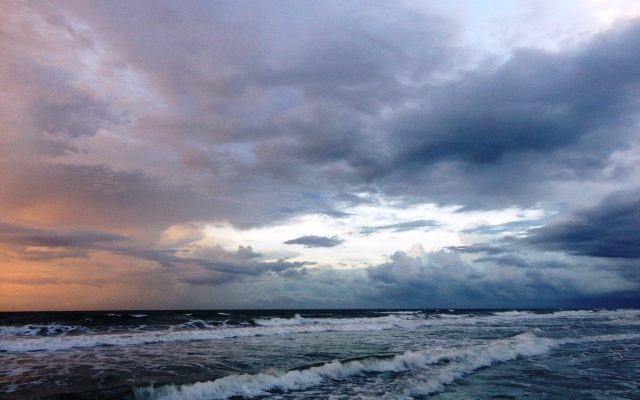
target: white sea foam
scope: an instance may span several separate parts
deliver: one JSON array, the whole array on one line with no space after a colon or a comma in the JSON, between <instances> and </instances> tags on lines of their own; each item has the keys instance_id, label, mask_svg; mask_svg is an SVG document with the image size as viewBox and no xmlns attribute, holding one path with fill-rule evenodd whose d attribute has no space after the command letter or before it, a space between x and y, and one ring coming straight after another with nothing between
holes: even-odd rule
<instances>
[{"instance_id":1,"label":"white sea foam","mask_svg":"<svg viewBox=\"0 0 640 400\"><path fill-rule=\"evenodd\" d=\"M280 317L261 319L256 319L255 322L262 326L277 326L300 325L306 323L312 323L313 319L306 319L301 317L300 314L296 314L291 318L280 318ZM326 321L329 319L321 319Z\"/></svg>"},{"instance_id":2,"label":"white sea foam","mask_svg":"<svg viewBox=\"0 0 640 400\"><path fill-rule=\"evenodd\" d=\"M9 337L13 336L22 337L45 336L65 335L71 333L79 333L86 332L87 328L76 326L71 326L54 323L49 324L35 324L19 326L0 326L0 337Z\"/></svg>"},{"instance_id":3,"label":"white sea foam","mask_svg":"<svg viewBox=\"0 0 640 400\"><path fill-rule=\"evenodd\" d=\"M539 355L545 353L558 344L551 339L538 338L529 334L521 334L511 340L484 346L478 346L471 351L466 351L463 357L459 357L456 361L439 369L435 376L423 381L414 381L409 389L405 390L405 394L411 396L423 396L442 391L448 385L480 368L522 357Z\"/></svg>"},{"instance_id":4,"label":"white sea foam","mask_svg":"<svg viewBox=\"0 0 640 400\"><path fill-rule=\"evenodd\" d=\"M605 335L587 336L575 338L569 338L557 339L556 341L560 344L585 343L603 342L614 341L633 340L640 339L640 334L609 334Z\"/></svg>"},{"instance_id":5,"label":"white sea foam","mask_svg":"<svg viewBox=\"0 0 640 400\"><path fill-rule=\"evenodd\" d=\"M414 315L422 313L422 311L376 311L372 313L379 314L386 314L390 315L394 314L403 315Z\"/></svg>"},{"instance_id":6,"label":"white sea foam","mask_svg":"<svg viewBox=\"0 0 640 400\"><path fill-rule=\"evenodd\" d=\"M107 334L90 334L78 336L65 336L41 338L9 338L0 342L0 351L20 352L46 350L61 350L100 346L111 346L134 345L151 343L234 338L242 337L265 336L326 332L382 331L395 328L404 329L414 328L420 324L428 324L429 320L416 320L398 316L388 316L386 317L370 318L336 319L332 318L322 319L304 319L304 321L272 321L271 326L264 320L265 326L235 327L224 326L205 329L164 330Z\"/></svg>"},{"instance_id":7,"label":"white sea foam","mask_svg":"<svg viewBox=\"0 0 640 400\"><path fill-rule=\"evenodd\" d=\"M437 373L424 380L412 380L409 389L405 389L401 397L409 397L426 395L442 391L448 385L480 368L522 357L541 355L569 341L538 337L529 333L523 333L511 338L496 340L483 344L452 348L435 347L419 351L409 352L389 358L371 358L349 361L335 361L318 366L280 373L270 373L231 375L216 380L184 385L169 385L157 387L145 387L136 389L136 398L148 400L190 400L225 399L237 396L251 397L268 395L272 391L284 392L308 389L330 381L340 381L366 373L396 372L435 369ZM571 339L577 342L593 342L638 339L640 334L627 334L625 335L604 335ZM447 365L435 365L444 361L448 361Z\"/></svg>"},{"instance_id":8,"label":"white sea foam","mask_svg":"<svg viewBox=\"0 0 640 400\"><path fill-rule=\"evenodd\" d=\"M465 376L470 374L479 369L500 362L512 360L522 356L532 356L542 354L555 347L571 343L589 343L640 339L640 334L597 335L577 338L557 339L547 339L543 341L532 340L524 334L517 337L526 339L514 343L510 346L485 346L458 362L449 364L438 371L436 375L422 381L413 380L409 389L404 391L407 396L424 396L443 391L446 386Z\"/></svg>"},{"instance_id":9,"label":"white sea foam","mask_svg":"<svg viewBox=\"0 0 640 400\"><path fill-rule=\"evenodd\" d=\"M366 373L395 372L424 369L446 360L455 367L452 371L470 371L493 363L547 352L553 345L553 340L539 337L526 333L511 338L493 341L487 344L454 348L433 348L401 354L391 358L372 358L342 362L336 361L300 370L295 370L280 374L231 375L212 381L179 386L171 385L154 388L148 387L137 389L136 396L141 399L186 400L225 399L235 396L245 396L249 397L265 395L274 390L283 391L304 390L321 384L328 381L338 381ZM443 379L444 384L449 383L454 374L447 374Z\"/></svg>"},{"instance_id":10,"label":"white sea foam","mask_svg":"<svg viewBox=\"0 0 640 400\"><path fill-rule=\"evenodd\" d=\"M529 311L523 311L514 310L510 311L506 311L494 312L493 314L497 316L514 316L516 317L533 315L535 313L533 313Z\"/></svg>"},{"instance_id":11,"label":"white sea foam","mask_svg":"<svg viewBox=\"0 0 640 400\"><path fill-rule=\"evenodd\" d=\"M180 329L212 329L216 327L216 325L213 325L203 320L197 319L193 319L195 320L190 320L184 323L176 325L176 326L171 328L171 330Z\"/></svg>"},{"instance_id":12,"label":"white sea foam","mask_svg":"<svg viewBox=\"0 0 640 400\"><path fill-rule=\"evenodd\" d=\"M230 338L330 332L368 332L395 329L416 329L429 326L460 326L482 324L501 324L516 321L561 318L596 318L605 323L612 321L619 323L626 321L636 321L640 313L636 310L619 310L615 311L562 311L553 313L537 314L529 312L502 312L483 316L440 314L425 318L411 314L395 314L377 317L351 318L306 318L296 315L292 318L256 319L257 326L216 326L204 321L194 320L170 329L139 331L134 330L124 333L99 333L87 332L80 335L67 335L67 333L78 333L87 328L54 324L46 325L31 325L20 327L5 326L0 328L0 336L4 337L0 344L0 350L13 352L59 350L100 346L114 346L137 345L150 343L201 340L214 340Z\"/></svg>"},{"instance_id":13,"label":"white sea foam","mask_svg":"<svg viewBox=\"0 0 640 400\"><path fill-rule=\"evenodd\" d=\"M293 318L280 318L256 319L255 322L261 326L286 326L319 325L351 325L355 324L364 325L370 324L375 325L382 324L384 325L403 324L415 322L419 323L426 320L417 317L412 314L394 314L385 316L373 317L345 318L302 318L299 314L295 314Z\"/></svg>"}]
</instances>

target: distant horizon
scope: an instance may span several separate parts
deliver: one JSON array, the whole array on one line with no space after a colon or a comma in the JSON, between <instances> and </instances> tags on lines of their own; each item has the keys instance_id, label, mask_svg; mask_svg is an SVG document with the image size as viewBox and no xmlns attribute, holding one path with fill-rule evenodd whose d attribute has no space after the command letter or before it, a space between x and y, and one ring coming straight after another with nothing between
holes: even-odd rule
<instances>
[{"instance_id":1,"label":"distant horizon","mask_svg":"<svg viewBox=\"0 0 640 400\"><path fill-rule=\"evenodd\" d=\"M62 313L85 312L89 313L94 312L171 312L210 311L214 312L218 311L225 312L262 311L284 312L289 311L379 311L383 312L390 311L441 311L445 313L459 311L525 311L536 310L540 311L551 310L574 311L575 310L612 310L635 309L640 309L640 306L624 306L616 307L613 306L609 307L554 307L494 308L448 308L444 307L440 308L284 308L262 309L257 308L247 309L105 309L83 310L78 309L74 310L22 310L0 311L0 314L5 313Z\"/></svg>"}]
</instances>

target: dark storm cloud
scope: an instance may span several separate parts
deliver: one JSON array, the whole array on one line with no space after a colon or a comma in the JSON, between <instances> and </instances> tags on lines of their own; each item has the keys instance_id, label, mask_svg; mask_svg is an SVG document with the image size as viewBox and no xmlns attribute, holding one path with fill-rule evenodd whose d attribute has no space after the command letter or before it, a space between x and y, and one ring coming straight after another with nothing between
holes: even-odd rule
<instances>
[{"instance_id":1,"label":"dark storm cloud","mask_svg":"<svg viewBox=\"0 0 640 400\"><path fill-rule=\"evenodd\" d=\"M634 174L640 82L640 20L620 23L574 47L548 51L523 48L504 55L498 64L477 49L464 48L465 26L398 3L325 1L311 4L296 2L78 2L0 3L0 88L0 205L6 225L0 228L0 242L30 259L90 256L94 249L161 265L162 277L200 285L279 279L296 287L295 295L308 301L360 296L348 304L429 305L527 305L637 290L638 276L624 275L622 261L639 258L637 193L628 191L584 212L573 212L574 207L594 204L609 191L639 189ZM304 267L310 262L268 258L246 246L230 252L218 246L198 247L190 236L174 248L159 248L153 243L174 225L228 223L239 229L274 224L308 212L341 219L355 204L408 206L416 202L458 207L461 214L473 208L540 207L547 216L559 211L571 216L528 231L528 235L463 246L415 257L400 251L385 263L357 273ZM547 220L481 226L462 232L486 237L522 232ZM418 220L363 228L363 235L438 228L437 221ZM305 236L285 242L310 247L333 247L343 242L337 237ZM536 250L552 251L567 264L542 261ZM601 264L581 267L582 256L599 256ZM42 228L19 228L25 219ZM467 260L479 256L480 269Z\"/></svg>"},{"instance_id":2,"label":"dark storm cloud","mask_svg":"<svg viewBox=\"0 0 640 400\"><path fill-rule=\"evenodd\" d=\"M248 8L233 2L194 2L183 4L144 5L136 3L75 4L68 12L89 21L98 34L131 63L151 76L157 86L174 99L190 99L190 103L178 105L198 108L224 101L232 108L215 117L232 117L244 101L242 96L255 89L261 90L270 108L256 111L274 113L295 106L306 97L313 99L326 99L329 104L337 100L349 109L368 109L386 99L404 95L400 80L420 79L437 68L448 63L451 46L448 39L453 36L454 28L448 21L382 3L371 3L366 6L336 2L322 2L304 5L294 2L283 2L276 6L255 2ZM227 131L224 123L216 138L238 140L238 134L262 136L263 132L252 129L266 122L261 115L253 115L242 130ZM197 118L191 126L198 129L198 122L211 123L210 119ZM219 68L218 74L208 75L204 68ZM155 35L144 35L153 30Z\"/></svg>"},{"instance_id":3,"label":"dark storm cloud","mask_svg":"<svg viewBox=\"0 0 640 400\"><path fill-rule=\"evenodd\" d=\"M315 264L314 262L304 261L289 261L285 259L278 259L274 261L261 260L262 254L255 252L251 246L240 246L234 251L225 250L220 246L193 246L182 250L162 249L155 248L135 243L127 244L104 247L103 250L116 254L129 256L156 263L166 268L165 272L171 271L177 279L185 283L197 285L218 285L226 282L240 281L249 277L257 278L263 275L285 275L290 276L298 274L306 266Z\"/></svg>"},{"instance_id":4,"label":"dark storm cloud","mask_svg":"<svg viewBox=\"0 0 640 400\"><path fill-rule=\"evenodd\" d=\"M68 11L88 21L97 33L112 49L145 75L174 108L166 115L149 115L139 121L139 128L162 141L172 143L185 135L200 149L211 148L224 143L237 143L249 146L253 162L244 164L229 159L229 179L236 179L249 174L276 177L278 186L287 186L284 181L299 185L283 192L298 190L306 182L314 182L317 192L334 192L330 187L346 179L357 185L362 176L369 178L376 175L376 158L383 145L377 136L375 119L381 108L404 102L417 95L417 83L439 72L458 58L453 44L455 28L449 21L382 3L370 3L365 7L336 2L320 2L310 7L287 1L275 7L252 2L251 10L228 3L190 2L188 6L160 5L149 8L136 3L118 4L79 4ZM194 160L195 149L189 149L186 161L201 168L209 165L207 159L220 158L212 151ZM371 154L360 152L365 147L373 150ZM151 37L142 33L156 31Z\"/></svg>"},{"instance_id":5,"label":"dark storm cloud","mask_svg":"<svg viewBox=\"0 0 640 400\"><path fill-rule=\"evenodd\" d=\"M533 270L547 268L564 268L571 269L571 264L565 261L551 260L547 259L543 260L526 260L525 258L512 254L507 254L505 255L491 255L477 258L472 261L475 263L492 263L496 265L511 267L526 268Z\"/></svg>"},{"instance_id":6,"label":"dark storm cloud","mask_svg":"<svg viewBox=\"0 0 640 400\"><path fill-rule=\"evenodd\" d=\"M437 221L433 220L416 220L412 221L376 226L371 226L365 227L360 230L360 233L367 235L382 231L401 232L409 231L414 230L423 230L435 228L441 225Z\"/></svg>"},{"instance_id":7,"label":"dark storm cloud","mask_svg":"<svg viewBox=\"0 0 640 400\"><path fill-rule=\"evenodd\" d=\"M471 233L483 235L488 235L503 234L508 232L519 231L523 231L540 222L536 221L526 220L524 221L514 221L502 224L492 224L494 225L485 224L471 228L463 229L462 232L467 233Z\"/></svg>"},{"instance_id":8,"label":"dark storm cloud","mask_svg":"<svg viewBox=\"0 0 640 400\"><path fill-rule=\"evenodd\" d=\"M606 198L603 202L592 208L577 213L564 220L549 224L542 227L530 230L524 242L546 250L566 252L571 254L609 258L640 258L640 193L618 192Z\"/></svg>"},{"instance_id":9,"label":"dark storm cloud","mask_svg":"<svg viewBox=\"0 0 640 400\"><path fill-rule=\"evenodd\" d=\"M238 261L234 262L224 261L213 261L199 260L199 263L206 268L220 272L233 275L259 275L267 273L280 273L288 270L301 268L307 265L314 264L309 262L292 262L281 259L276 261L260 262L248 262Z\"/></svg>"},{"instance_id":10,"label":"dark storm cloud","mask_svg":"<svg viewBox=\"0 0 640 400\"><path fill-rule=\"evenodd\" d=\"M378 294L377 301L392 307L406 307L418 305L428 307L518 307L528 306L552 307L561 304L583 304L585 299L594 298L613 300L628 297L632 303L637 300L637 292L640 282L638 275L630 279L619 271L603 269L600 265L582 263L580 267L568 263L535 261L529 262L521 258L484 260L482 268L464 261L456 254L444 251L430 252L415 256L399 251L391 256L388 262L367 269L368 278Z\"/></svg>"},{"instance_id":11,"label":"dark storm cloud","mask_svg":"<svg viewBox=\"0 0 640 400\"><path fill-rule=\"evenodd\" d=\"M504 253L506 250L504 246L482 243L467 245L454 246L450 246L446 248L449 250L458 253L469 253L473 254L476 253L499 254Z\"/></svg>"},{"instance_id":12,"label":"dark storm cloud","mask_svg":"<svg viewBox=\"0 0 640 400\"><path fill-rule=\"evenodd\" d=\"M327 237L312 235L306 235L297 238L285 241L284 244L295 245L302 245L305 247L334 247L342 243L344 241L336 237Z\"/></svg>"},{"instance_id":13,"label":"dark storm cloud","mask_svg":"<svg viewBox=\"0 0 640 400\"><path fill-rule=\"evenodd\" d=\"M629 136L635 132L633 117L637 111L640 70L639 42L640 26L637 21L598 36L578 50L553 53L523 49L497 68L479 68L447 84L424 91L426 100L420 108L390 122L388 129L393 132L391 142L395 151L389 162L381 164L382 184L389 192L427 194L443 201L487 208L508 204L532 205L546 194L540 192L547 183L591 177L605 166L612 151L627 146ZM428 181L429 185L410 185L406 183Z\"/></svg>"},{"instance_id":14,"label":"dark storm cloud","mask_svg":"<svg viewBox=\"0 0 640 400\"><path fill-rule=\"evenodd\" d=\"M0 223L0 242L26 246L64 247L87 246L95 245L103 243L111 243L121 241L126 237L110 233L80 230L46 230L6 224Z\"/></svg>"},{"instance_id":15,"label":"dark storm cloud","mask_svg":"<svg viewBox=\"0 0 640 400\"><path fill-rule=\"evenodd\" d=\"M6 146L0 146L0 156L21 158L58 157L79 151L75 140L95 135L99 130L113 128L125 122L126 111L120 110L110 95L103 90L94 91L84 83L82 75L86 73L86 69L79 71L75 68L88 67L76 57L93 46L65 23L65 18L44 18L36 22L23 18L25 12L37 18L42 16L35 7L31 9L28 4L8 1L3 3L3 15L0 51L0 85L4 88L0 116ZM64 37L58 43L56 33Z\"/></svg>"},{"instance_id":16,"label":"dark storm cloud","mask_svg":"<svg viewBox=\"0 0 640 400\"><path fill-rule=\"evenodd\" d=\"M635 111L638 104L637 90L640 73L640 46L637 39L640 35L640 26L634 25L600 36L576 53L558 54L523 49L497 69L484 72L477 71L453 84L444 86L435 103L424 109L424 114L411 115L407 122L413 122L415 129L408 125L401 131L411 150L404 154L407 161L429 164L444 159L451 159L473 164L495 163L509 153L539 153L556 150L578 142L589 135L602 135L602 128L618 127ZM615 145L620 145L620 138L608 138ZM599 144L607 144L602 136Z\"/></svg>"},{"instance_id":17,"label":"dark storm cloud","mask_svg":"<svg viewBox=\"0 0 640 400\"><path fill-rule=\"evenodd\" d=\"M356 192L401 196L405 202L431 202L488 208L534 204L554 194L548 188L550 184L591 178L604 167L611 153L622 146L631 130L626 127L638 101L638 25L634 23L606 32L575 50L552 52L522 49L500 64L461 68L471 56L459 46L454 22L386 3L369 3L366 7L338 2L322 2L310 7L287 1L275 7L252 2L251 10L232 2L143 5L136 3L61 3L59 8L42 5L39 10L64 26L75 17L91 26L92 41L76 39L78 47L100 42L117 58L133 69L168 108L116 120L105 101L71 89L68 70L54 74L67 93L60 104L36 98L31 105L41 130L66 133L71 139L96 130L106 120L176 150L179 167L158 160L158 168L168 172L186 169L180 176L192 177L194 197L189 208L194 218L207 219L214 214L239 226L259 225L295 214L331 210L338 198ZM28 77L52 74L51 68L37 67ZM286 204L287 213L277 211L277 204Z\"/></svg>"},{"instance_id":18,"label":"dark storm cloud","mask_svg":"<svg viewBox=\"0 0 640 400\"><path fill-rule=\"evenodd\" d=\"M135 171L117 171L105 165L94 166L80 165L70 165L43 162L35 163L14 163L10 165L0 160L0 166L7 168L0 172L0 184L4 189L0 194L0 201L7 212L16 212L29 208L37 215L37 210L55 210L54 220L69 226L107 227L113 229L120 229L161 227L182 221L204 217L208 214L206 205L215 203L187 187L165 184Z\"/></svg>"},{"instance_id":19,"label":"dark storm cloud","mask_svg":"<svg viewBox=\"0 0 640 400\"><path fill-rule=\"evenodd\" d=\"M265 275L296 277L300 275L305 275L304 267L315 263L311 262L301 261L288 261L284 259L273 261L248 260L235 257L230 258L224 259L180 258L179 263L193 264L199 266L200 270L188 273L183 273L180 279L183 282L194 285L217 285L233 281L237 281L252 277L256 278Z\"/></svg>"},{"instance_id":20,"label":"dark storm cloud","mask_svg":"<svg viewBox=\"0 0 640 400\"><path fill-rule=\"evenodd\" d=\"M0 248L7 248L16 252L19 257L30 260L37 260L44 261L57 258L80 257L86 257L89 250L107 249L115 244L120 243L127 239L123 236L111 233L85 230L61 229L44 229L0 223Z\"/></svg>"},{"instance_id":21,"label":"dark storm cloud","mask_svg":"<svg viewBox=\"0 0 640 400\"><path fill-rule=\"evenodd\" d=\"M374 267L370 267L367 272L372 284L377 286L379 290L387 300L400 304L411 302L415 304L429 304L437 307L447 304L456 307L471 303L488 307L491 303L502 304L510 303L526 297L530 297L539 290L528 288L524 293L522 280L528 280L525 274L511 274L510 279L506 280L495 275L495 271L481 271L477 270L454 254L443 252L436 252L420 257L411 256L404 252L398 251L390 257L389 262Z\"/></svg>"},{"instance_id":22,"label":"dark storm cloud","mask_svg":"<svg viewBox=\"0 0 640 400\"><path fill-rule=\"evenodd\" d=\"M237 251L228 251L219 246L205 247L200 246L190 250L187 254L176 250L154 248L147 244L134 242L125 237L111 233L81 230L44 229L5 224L0 224L0 249L11 249L20 258L32 261L46 261L61 258L85 258L90 256L90 251L98 251L127 256L156 263L175 272L185 283L200 284L218 284L225 282L241 280L250 276L256 277L266 274L293 276L297 274L304 267L315 263L306 261L288 261L284 258L273 261L260 261L261 254L255 252L251 246L238 246ZM200 268L194 275L180 272L189 266Z\"/></svg>"},{"instance_id":23,"label":"dark storm cloud","mask_svg":"<svg viewBox=\"0 0 640 400\"><path fill-rule=\"evenodd\" d=\"M345 218L353 215L353 214L345 212L338 211L332 210L324 210L326 211L322 211L319 213L336 219Z\"/></svg>"},{"instance_id":24,"label":"dark storm cloud","mask_svg":"<svg viewBox=\"0 0 640 400\"><path fill-rule=\"evenodd\" d=\"M474 259L474 262L480 263L487 262L494 263L500 265L510 266L522 268L530 268L531 264L520 257L513 255L501 255L499 256L487 256L481 257Z\"/></svg>"},{"instance_id":25,"label":"dark storm cloud","mask_svg":"<svg viewBox=\"0 0 640 400\"><path fill-rule=\"evenodd\" d=\"M69 101L59 102L53 102L35 101L30 106L30 112L34 119L34 127L45 134L54 135L64 135L74 138L95 134L100 128L112 125L119 121L116 117L110 114L108 104L78 91Z\"/></svg>"}]
</instances>

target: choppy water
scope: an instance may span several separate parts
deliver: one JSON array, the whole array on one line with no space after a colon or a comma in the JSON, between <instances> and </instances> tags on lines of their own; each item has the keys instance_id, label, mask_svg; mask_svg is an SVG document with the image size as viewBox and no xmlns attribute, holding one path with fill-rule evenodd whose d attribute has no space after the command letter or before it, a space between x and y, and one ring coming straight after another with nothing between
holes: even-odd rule
<instances>
[{"instance_id":1,"label":"choppy water","mask_svg":"<svg viewBox=\"0 0 640 400\"><path fill-rule=\"evenodd\" d=\"M41 397L64 398L192 399L265 398L288 399L364 399L375 398L398 399L640 399L640 309L619 310L527 311L462 311L448 310L388 311L168 311L41 313L0 313L0 397L14 399Z\"/></svg>"}]
</instances>

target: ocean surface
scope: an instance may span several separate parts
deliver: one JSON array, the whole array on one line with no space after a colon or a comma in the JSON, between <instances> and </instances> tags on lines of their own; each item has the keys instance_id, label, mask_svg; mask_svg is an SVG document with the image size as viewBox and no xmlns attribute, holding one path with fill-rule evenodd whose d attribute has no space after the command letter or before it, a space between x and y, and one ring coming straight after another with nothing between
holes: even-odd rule
<instances>
[{"instance_id":1,"label":"ocean surface","mask_svg":"<svg viewBox=\"0 0 640 400\"><path fill-rule=\"evenodd\" d=\"M474 310L384 310L196 311L142 311L26 313L0 313L0 398L111 399L448 399L640 399L640 309L612 310Z\"/></svg>"}]
</instances>

